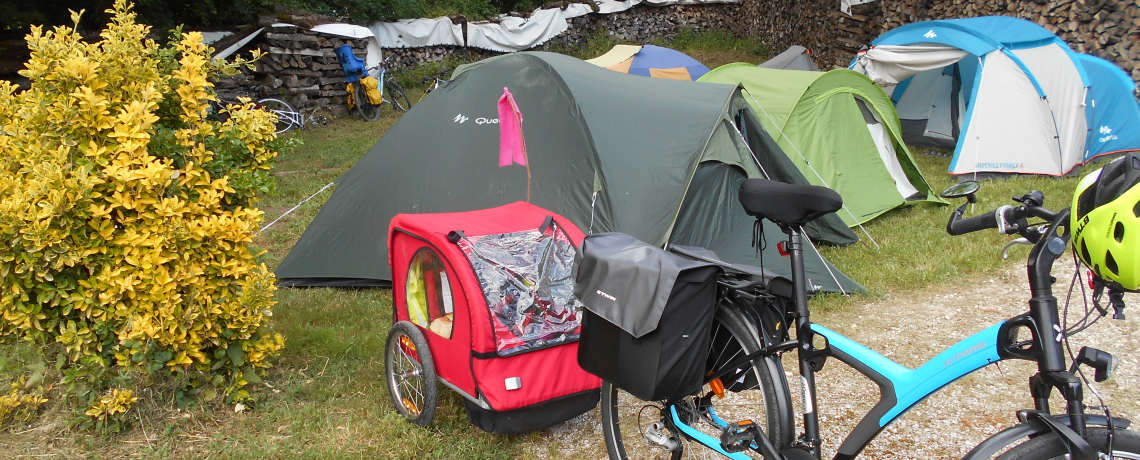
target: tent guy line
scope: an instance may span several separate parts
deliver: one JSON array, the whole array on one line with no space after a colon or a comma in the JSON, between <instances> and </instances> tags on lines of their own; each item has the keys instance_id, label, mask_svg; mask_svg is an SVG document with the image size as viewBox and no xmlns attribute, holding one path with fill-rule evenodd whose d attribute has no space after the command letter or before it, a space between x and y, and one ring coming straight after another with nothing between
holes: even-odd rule
<instances>
[{"instance_id":1,"label":"tent guy line","mask_svg":"<svg viewBox=\"0 0 1140 460\"><path fill-rule=\"evenodd\" d=\"M789 144L822 183L827 187L832 188L815 169L810 162L803 155L795 144L783 131L775 120L748 90L744 90L741 92L747 94L776 128L784 139L787 139ZM867 237L875 246L877 251L881 250L880 246L859 221L845 204L841 206L852 218ZM810 245L812 241L808 238Z\"/></svg>"},{"instance_id":2,"label":"tent guy line","mask_svg":"<svg viewBox=\"0 0 1140 460\"><path fill-rule=\"evenodd\" d=\"M335 184L335 181L329 183L313 194L299 203L298 204L281 215L268 224L261 228L258 233L262 233L280 220L293 212L310 200L330 187Z\"/></svg>"}]
</instances>

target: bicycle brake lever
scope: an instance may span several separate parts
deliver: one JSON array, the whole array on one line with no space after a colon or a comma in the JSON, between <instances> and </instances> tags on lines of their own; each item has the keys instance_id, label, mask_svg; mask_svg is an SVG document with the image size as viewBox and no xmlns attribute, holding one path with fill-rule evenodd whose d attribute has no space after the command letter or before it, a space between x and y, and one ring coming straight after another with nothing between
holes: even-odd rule
<instances>
[{"instance_id":1,"label":"bicycle brake lever","mask_svg":"<svg viewBox=\"0 0 1140 460\"><path fill-rule=\"evenodd\" d=\"M1018 238L1011 241L1004 246L1001 255L1003 260L1009 257L1008 253L1008 249L1015 245L1031 245L1035 244L1023 237L1022 238Z\"/></svg>"}]
</instances>

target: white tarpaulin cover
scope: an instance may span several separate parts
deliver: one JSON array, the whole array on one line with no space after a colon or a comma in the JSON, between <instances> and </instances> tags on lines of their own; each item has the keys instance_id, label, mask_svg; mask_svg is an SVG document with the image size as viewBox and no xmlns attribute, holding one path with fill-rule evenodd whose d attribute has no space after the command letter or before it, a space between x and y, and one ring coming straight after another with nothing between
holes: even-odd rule
<instances>
[{"instance_id":1,"label":"white tarpaulin cover","mask_svg":"<svg viewBox=\"0 0 1140 460\"><path fill-rule=\"evenodd\" d=\"M588 14L594 12L590 5L581 3L569 4L564 11L563 9L563 16L565 19L569 19L587 15ZM601 6L601 2L599 2L599 6Z\"/></svg>"},{"instance_id":2,"label":"white tarpaulin cover","mask_svg":"<svg viewBox=\"0 0 1140 460\"><path fill-rule=\"evenodd\" d=\"M359 39L360 38L373 37L374 33L369 29L365 27L349 24L335 23L333 24L324 24L315 26L311 30L317 32L349 38Z\"/></svg>"},{"instance_id":3,"label":"white tarpaulin cover","mask_svg":"<svg viewBox=\"0 0 1140 460\"><path fill-rule=\"evenodd\" d=\"M841 10L844 14L851 15L851 6L874 2L876 0L840 0Z\"/></svg>"},{"instance_id":4,"label":"white tarpaulin cover","mask_svg":"<svg viewBox=\"0 0 1140 460\"><path fill-rule=\"evenodd\" d=\"M468 36L467 45L495 51L508 52L530 48L541 44L567 30L567 23L560 9L556 8L535 10L529 18L522 18L509 16L500 18L499 23L468 23Z\"/></svg>"},{"instance_id":5,"label":"white tarpaulin cover","mask_svg":"<svg viewBox=\"0 0 1140 460\"><path fill-rule=\"evenodd\" d=\"M579 17L594 12L589 4L575 3L567 6L565 10L556 8L535 10L529 18L503 16L492 22L468 22L466 43L461 26L453 23L448 17L404 20L391 23L376 23L369 27L384 48L409 48L444 45L459 46L469 46L504 52L520 51L540 45L567 30L567 19ZM656 6L676 4L736 4L740 0L596 0L597 13L607 14L625 11L643 2Z\"/></svg>"},{"instance_id":6,"label":"white tarpaulin cover","mask_svg":"<svg viewBox=\"0 0 1140 460\"><path fill-rule=\"evenodd\" d=\"M221 59L225 59L239 50L255 38L259 36L266 28L262 27L251 33L242 39L223 50L215 53L211 59L214 60Z\"/></svg>"},{"instance_id":7,"label":"white tarpaulin cover","mask_svg":"<svg viewBox=\"0 0 1140 460\"><path fill-rule=\"evenodd\" d=\"M369 27L382 46L388 48L410 48L441 45L464 46L464 39L461 26L454 24L447 16L433 19L419 19L403 20L391 23L381 22L376 23Z\"/></svg>"},{"instance_id":8,"label":"white tarpaulin cover","mask_svg":"<svg viewBox=\"0 0 1140 460\"><path fill-rule=\"evenodd\" d=\"M382 50L374 34L370 29L360 26L349 24L335 23L315 26L310 30L325 34L355 39L367 38L367 55L365 60L366 66L370 68L379 64L382 59Z\"/></svg>"},{"instance_id":9,"label":"white tarpaulin cover","mask_svg":"<svg viewBox=\"0 0 1140 460\"><path fill-rule=\"evenodd\" d=\"M852 69L866 75L876 83L882 86L894 85L923 71L941 68L959 61L970 53L951 46L933 45L920 45L902 46L886 45L876 46L858 55Z\"/></svg>"}]
</instances>

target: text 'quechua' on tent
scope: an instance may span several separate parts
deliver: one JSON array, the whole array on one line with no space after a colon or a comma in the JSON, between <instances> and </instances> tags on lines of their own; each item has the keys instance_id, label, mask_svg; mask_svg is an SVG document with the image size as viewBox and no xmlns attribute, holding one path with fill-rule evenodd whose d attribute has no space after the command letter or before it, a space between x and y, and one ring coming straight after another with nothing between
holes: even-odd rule
<instances>
[{"instance_id":1,"label":"text 'quechua' on tent","mask_svg":"<svg viewBox=\"0 0 1140 460\"><path fill-rule=\"evenodd\" d=\"M752 247L753 221L738 203L737 190L744 178L763 177L794 183L808 182L761 127L738 87L637 77L610 71L568 56L541 52L523 52L495 57L459 68L450 82L436 90L406 113L355 166L338 179L337 189L275 272L283 286L342 285L387 285L390 281L386 228L396 213L439 213L485 209L525 199L530 191L531 203L561 215L586 232L623 232L655 245L671 243L710 248L727 261L759 266L762 254L765 267L788 277L787 259L780 257L775 242L783 235L774 224L765 223L769 244L760 254ZM506 86L522 113L529 178L524 166L500 166L500 131L496 105ZM812 251L808 269L814 284L829 291L862 289ZM806 227L812 238L841 244L855 242L854 233L833 214Z\"/></svg>"},{"instance_id":2,"label":"text 'quechua' on tent","mask_svg":"<svg viewBox=\"0 0 1140 460\"><path fill-rule=\"evenodd\" d=\"M706 66L684 53L668 48L651 45L638 46L634 45L616 45L608 52L600 56L586 61L595 65L628 74L667 79L692 81L696 80L709 71Z\"/></svg>"},{"instance_id":3,"label":"text 'quechua' on tent","mask_svg":"<svg viewBox=\"0 0 1140 460\"><path fill-rule=\"evenodd\" d=\"M1099 59L1075 54L1061 39L1039 25L1021 19L997 16L920 22L895 28L875 40L871 49L856 56L851 69L864 73L887 90L896 104L907 142L956 149L950 168L951 174L1008 173L1063 175L1097 155L1140 148L1140 107L1129 92L1136 87L1122 71Z\"/></svg>"},{"instance_id":4,"label":"text 'quechua' on tent","mask_svg":"<svg viewBox=\"0 0 1140 460\"><path fill-rule=\"evenodd\" d=\"M930 189L902 139L898 118L889 97L867 77L846 69L817 72L761 68L745 62L722 66L709 72L698 81L744 85L744 97L753 107L766 130L812 184L832 188L842 195L844 208L837 213L851 227L912 201L941 201Z\"/></svg>"}]
</instances>

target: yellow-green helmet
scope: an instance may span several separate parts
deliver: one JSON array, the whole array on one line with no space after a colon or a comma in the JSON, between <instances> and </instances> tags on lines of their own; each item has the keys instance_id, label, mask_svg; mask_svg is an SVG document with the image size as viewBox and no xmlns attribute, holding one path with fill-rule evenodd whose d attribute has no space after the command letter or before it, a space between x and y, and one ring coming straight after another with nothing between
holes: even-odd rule
<instances>
[{"instance_id":1,"label":"yellow-green helmet","mask_svg":"<svg viewBox=\"0 0 1140 460\"><path fill-rule=\"evenodd\" d=\"M1134 292L1140 288L1140 186L1135 186L1140 180L1140 154L1128 154L1112 161L1101 169L1085 176L1077 186L1071 210L1071 241L1080 259L1091 269L1093 273L1111 287Z\"/></svg>"}]
</instances>

